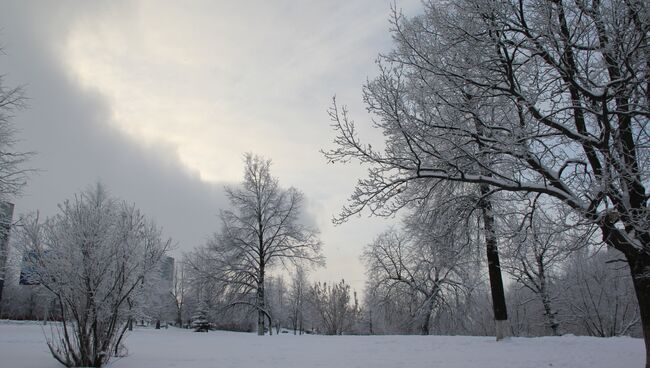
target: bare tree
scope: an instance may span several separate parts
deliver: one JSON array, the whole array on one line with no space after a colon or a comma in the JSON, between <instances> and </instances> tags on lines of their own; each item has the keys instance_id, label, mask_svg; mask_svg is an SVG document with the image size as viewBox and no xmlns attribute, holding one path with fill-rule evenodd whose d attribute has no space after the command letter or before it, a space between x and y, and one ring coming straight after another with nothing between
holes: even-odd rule
<instances>
[{"instance_id":1,"label":"bare tree","mask_svg":"<svg viewBox=\"0 0 650 368\"><path fill-rule=\"evenodd\" d=\"M232 305L246 305L254 308L258 315L257 331L259 335L263 335L265 330L265 320L269 319L269 329L271 316L266 305L265 287L268 268L279 264L287 266L305 262L317 264L322 264L321 245L317 231L302 223L300 218L303 202L303 195L296 188L282 189L279 185L277 179L271 176L270 169L271 161L246 153L245 162L244 180L239 187L227 187L226 192L232 209L221 212L222 229L207 246L207 256L210 261L213 274L238 296L251 295L250 299L233 300Z\"/></svg>"},{"instance_id":2,"label":"bare tree","mask_svg":"<svg viewBox=\"0 0 650 368\"><path fill-rule=\"evenodd\" d=\"M54 326L48 344L53 357L67 367L87 366L100 367L107 363L113 353L117 353L133 308L128 301L138 299L134 297L150 272L156 269L159 259L169 248L170 240L163 240L160 229L150 222L133 206L112 198L99 183L95 188L86 191L60 205L60 213L42 223L37 216L26 220L21 232L21 241L33 264L31 278L52 293L61 312L62 324Z\"/></svg>"},{"instance_id":3,"label":"bare tree","mask_svg":"<svg viewBox=\"0 0 650 368\"><path fill-rule=\"evenodd\" d=\"M320 327L320 331L328 335L340 335L351 332L361 315L361 310L357 298L356 292L351 293L350 286L343 280L337 284L330 284L317 282L311 288L309 294L309 303L314 312Z\"/></svg>"},{"instance_id":4,"label":"bare tree","mask_svg":"<svg viewBox=\"0 0 650 368\"><path fill-rule=\"evenodd\" d=\"M442 244L446 241L453 241L451 237L442 239L422 239L407 236L395 230L389 230L376 238L366 249L362 257L366 263L370 283L388 292L387 298L409 300L414 307L412 313L422 335L430 334L431 323L437 310L443 307L446 302L446 293L452 293L464 287L464 274L468 263L467 258L462 255L463 250L456 248L450 244ZM471 268L476 268L477 263L473 263Z\"/></svg>"},{"instance_id":5,"label":"bare tree","mask_svg":"<svg viewBox=\"0 0 650 368\"><path fill-rule=\"evenodd\" d=\"M416 312L422 303L421 299L411 289L404 285L400 284L393 284L391 288L385 284L379 284L371 280L367 280L364 298L364 308L367 313L368 325L369 334L405 334L422 333L421 329L414 328L414 324L419 324L418 316Z\"/></svg>"},{"instance_id":6,"label":"bare tree","mask_svg":"<svg viewBox=\"0 0 650 368\"><path fill-rule=\"evenodd\" d=\"M26 98L22 87L7 87L4 83L3 79L0 75L0 200L5 201L15 196L20 195L25 185L29 173L34 170L24 168L23 165L33 153L25 152L16 152L15 147L16 141L16 130L13 124L13 113L26 107Z\"/></svg>"},{"instance_id":7,"label":"bare tree","mask_svg":"<svg viewBox=\"0 0 650 368\"><path fill-rule=\"evenodd\" d=\"M180 262L175 263L174 268L173 286L170 292L172 299L173 299L176 312L175 322L178 327L183 327L183 316L187 293L188 291L188 281L185 272L185 268L186 260L184 259Z\"/></svg>"},{"instance_id":8,"label":"bare tree","mask_svg":"<svg viewBox=\"0 0 650 368\"><path fill-rule=\"evenodd\" d=\"M650 11L645 1L616 0L591 2L531 1L518 0L494 2L466 0L455 2L426 2L424 14L407 20L396 12L393 24L394 52L381 57L380 76L366 86L369 109L377 116L375 123L387 135L386 149L382 152L361 143L347 113L333 112L339 147L328 156L335 161L356 158L371 165L369 178L359 183L346 213L356 212L366 207L386 203L399 204L400 194L412 180L449 180L487 185L491 192L504 191L535 193L556 198L598 227L604 241L624 254L632 273L644 328L647 355L646 366L650 367L650 279L644 276L650 263L650 232L646 185L649 173L647 124L650 119L650 50Z\"/></svg>"},{"instance_id":9,"label":"bare tree","mask_svg":"<svg viewBox=\"0 0 650 368\"><path fill-rule=\"evenodd\" d=\"M177 316L177 301L173 298L174 282L174 262L173 258L167 256L163 256L158 263L156 268L149 273L140 288L141 292L137 295L142 299L136 303L143 306L142 311L142 317L148 321L153 322L156 329L160 329L163 322L167 325L168 321L175 319Z\"/></svg>"},{"instance_id":10,"label":"bare tree","mask_svg":"<svg viewBox=\"0 0 650 368\"><path fill-rule=\"evenodd\" d=\"M292 278L289 294L289 316L288 318L295 336L299 330L300 335L304 332L305 306L309 286L308 283L306 270L302 267L298 266L295 271Z\"/></svg>"},{"instance_id":11,"label":"bare tree","mask_svg":"<svg viewBox=\"0 0 650 368\"><path fill-rule=\"evenodd\" d=\"M276 334L279 334L282 327L287 323L289 308L288 304L287 289L285 281L282 276L276 276L278 277L267 278L268 283L266 289L267 300L266 302L267 308L272 316L273 325L268 328L275 327Z\"/></svg>"},{"instance_id":12,"label":"bare tree","mask_svg":"<svg viewBox=\"0 0 650 368\"><path fill-rule=\"evenodd\" d=\"M567 314L572 317L570 321L576 333L602 337L608 337L634 334L639 332L640 322L639 309L634 299L633 286L628 267L621 258L621 254L614 249L592 247L573 253L567 263L566 272L563 278L567 286L564 296L564 300L567 305Z\"/></svg>"},{"instance_id":13,"label":"bare tree","mask_svg":"<svg viewBox=\"0 0 650 368\"><path fill-rule=\"evenodd\" d=\"M506 222L510 222L507 231L511 232L510 241L510 250L505 268L518 284L530 290L542 305L547 327L551 330L553 335L561 335L560 322L558 318L558 308L554 305L558 302L559 284L563 264L570 251L586 246L589 239L593 234L593 226L581 226L571 221L572 213L563 207L554 206L550 203L541 203L539 195L518 203L524 205L523 214L517 214L518 210L512 207L512 216L503 216Z\"/></svg>"}]
</instances>

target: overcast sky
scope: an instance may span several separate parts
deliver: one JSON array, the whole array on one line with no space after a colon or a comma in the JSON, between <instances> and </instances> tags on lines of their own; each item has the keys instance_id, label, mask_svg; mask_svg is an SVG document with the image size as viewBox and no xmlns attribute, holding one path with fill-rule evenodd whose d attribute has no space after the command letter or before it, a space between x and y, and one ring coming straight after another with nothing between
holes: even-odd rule
<instances>
[{"instance_id":1,"label":"overcast sky","mask_svg":"<svg viewBox=\"0 0 650 368\"><path fill-rule=\"evenodd\" d=\"M349 107L356 122L369 121L360 98L363 81L375 74L376 54L390 50L389 18L391 0L337 1L76 1L36 2L0 1L0 42L6 55L0 56L0 72L8 85L25 85L30 108L15 115L22 149L38 152L29 165L42 171L30 181L24 197L16 200L17 213L39 210L46 215L54 214L57 204L97 181L102 181L114 195L134 203L150 216L179 244L175 256L204 243L206 238L218 229L217 214L226 205L222 185L242 180L242 155L248 151L273 159L272 173L284 187L293 186L305 192L308 212L320 229L328 267L313 273L312 277L326 282L344 278L361 290L365 276L359 258L361 249L391 222L365 216L336 227L330 221L352 191L357 178L366 172L356 164L348 167L328 165L318 150L330 148L333 135L326 112L333 96ZM400 0L397 5L408 14L418 13L419 0Z\"/></svg>"}]
</instances>

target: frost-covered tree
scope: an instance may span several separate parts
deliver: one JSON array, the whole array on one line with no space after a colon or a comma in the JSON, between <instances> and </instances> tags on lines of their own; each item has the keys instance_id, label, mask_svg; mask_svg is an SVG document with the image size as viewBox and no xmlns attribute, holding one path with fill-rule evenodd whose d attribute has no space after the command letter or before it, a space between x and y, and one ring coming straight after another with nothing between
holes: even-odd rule
<instances>
[{"instance_id":1,"label":"frost-covered tree","mask_svg":"<svg viewBox=\"0 0 650 368\"><path fill-rule=\"evenodd\" d=\"M380 57L380 75L366 85L366 101L386 139L385 150L361 144L354 125L345 114L334 113L339 147L328 156L334 161L355 158L370 165L370 175L358 185L349 208L351 212L370 206L399 205L404 191L414 181L455 181L487 185L490 192L507 191L530 193L553 197L599 228L603 241L624 254L630 268L640 309L646 344L646 366L650 367L650 278L645 277L650 266L650 213L647 196L648 160L648 123L650 119L650 10L646 1L634 0L584 1L500 1L465 0L452 2L426 1L423 14L407 19L396 12L393 24L394 51Z\"/></svg>"},{"instance_id":2,"label":"frost-covered tree","mask_svg":"<svg viewBox=\"0 0 650 368\"><path fill-rule=\"evenodd\" d=\"M21 194L31 170L25 168L24 164L32 154L27 152L17 152L15 146L17 141L15 128L13 122L14 113L26 107L26 98L22 87L9 87L5 83L1 74L0 76L0 197L2 221L6 222L5 216L8 214L9 223L0 225L0 239L8 238L11 227L11 215L13 211L13 204L8 203L9 200ZM5 279L5 270L9 249L7 241L0 241L0 303L2 302L3 290Z\"/></svg>"},{"instance_id":3,"label":"frost-covered tree","mask_svg":"<svg viewBox=\"0 0 650 368\"><path fill-rule=\"evenodd\" d=\"M504 269L517 281L515 287L522 286L528 289L541 305L547 326L553 335L562 335L558 313L559 293L564 288L560 286L562 267L570 251L578 249L587 245L589 239L593 234L593 226L581 226L572 221L573 213L564 207L539 201L539 195L532 198L525 198L509 208L510 215L503 215L505 226L504 232L510 232L508 258ZM520 214L517 209L523 205Z\"/></svg>"},{"instance_id":4,"label":"frost-covered tree","mask_svg":"<svg viewBox=\"0 0 650 368\"><path fill-rule=\"evenodd\" d=\"M191 318L191 327L197 332L207 332L210 330L209 313L207 303L203 300L199 302L194 313Z\"/></svg>"},{"instance_id":5,"label":"frost-covered tree","mask_svg":"<svg viewBox=\"0 0 650 368\"><path fill-rule=\"evenodd\" d=\"M277 276L279 277L268 278L267 293L267 304L269 311L272 316L273 326L276 330L276 334L280 334L280 330L287 322L289 309L286 282L282 276Z\"/></svg>"},{"instance_id":6,"label":"frost-covered tree","mask_svg":"<svg viewBox=\"0 0 650 368\"><path fill-rule=\"evenodd\" d=\"M317 282L310 288L309 295L309 303L317 323L319 332L329 335L339 335L352 332L361 315L361 309L357 297L356 292L352 292L350 286L342 280L336 284L330 284Z\"/></svg>"},{"instance_id":7,"label":"frost-covered tree","mask_svg":"<svg viewBox=\"0 0 650 368\"><path fill-rule=\"evenodd\" d=\"M113 354L117 354L130 317L139 299L135 297L150 272L156 270L158 262L170 246L170 240L164 240L160 230L132 205L111 197L102 185L98 184L61 204L59 213L43 222L36 216L25 220L20 233L21 241L32 263L31 279L45 288L53 295L60 313L61 324L53 325L53 331L48 340L48 345L53 357L67 367L100 367L106 364Z\"/></svg>"},{"instance_id":8,"label":"frost-covered tree","mask_svg":"<svg viewBox=\"0 0 650 368\"><path fill-rule=\"evenodd\" d=\"M638 334L641 321L638 306L634 299L634 287L629 274L629 268L621 258L621 254L617 250L611 249L590 247L573 253L566 264L566 270L563 280L566 287L563 294L567 316L573 333L604 337Z\"/></svg>"},{"instance_id":9,"label":"frost-covered tree","mask_svg":"<svg viewBox=\"0 0 650 368\"><path fill-rule=\"evenodd\" d=\"M304 332L306 302L309 286L306 270L302 267L298 266L293 274L288 297L289 297L288 306L288 320L295 336L299 330L300 335Z\"/></svg>"},{"instance_id":10,"label":"frost-covered tree","mask_svg":"<svg viewBox=\"0 0 650 368\"><path fill-rule=\"evenodd\" d=\"M184 258L182 261L174 264L173 286L170 292L175 310L175 322L178 327L183 327L183 320L184 308L186 305L186 300L189 286L185 271L186 261Z\"/></svg>"},{"instance_id":11,"label":"frost-covered tree","mask_svg":"<svg viewBox=\"0 0 650 368\"><path fill-rule=\"evenodd\" d=\"M483 218L477 189L472 185L460 185L453 183L440 183L418 199L410 203L402 230L391 229L383 233L367 246L362 258L366 265L368 279L366 291L366 303L368 312L372 311L378 333L415 333L428 334L432 332L468 333L471 329L465 321L468 314L466 301L470 300L474 289L485 281L483 271L485 264L480 260L479 245L485 238L479 224Z\"/></svg>"},{"instance_id":12,"label":"frost-covered tree","mask_svg":"<svg viewBox=\"0 0 650 368\"><path fill-rule=\"evenodd\" d=\"M303 201L303 194L295 188L284 189L280 187L277 179L270 174L271 161L258 156L246 153L245 160L244 179L240 186L226 187L226 193L232 208L221 212L221 229L208 244L203 252L208 264L210 277L221 282L230 294L238 298L232 300L232 305L245 305L254 309L258 316L257 329L259 335L264 335L266 320L272 319L266 304L265 290L267 274L270 267L295 265L299 263L321 264L323 260L321 253L321 244L316 230L306 225L301 221Z\"/></svg>"},{"instance_id":13,"label":"frost-covered tree","mask_svg":"<svg viewBox=\"0 0 650 368\"><path fill-rule=\"evenodd\" d=\"M413 324L418 322L416 312L417 306L421 304L421 300L418 300L417 295L405 285L395 284L389 289L386 284L378 284L370 280L367 281L364 296L364 311L367 313L365 317L369 334L406 334L423 333Z\"/></svg>"},{"instance_id":14,"label":"frost-covered tree","mask_svg":"<svg viewBox=\"0 0 650 368\"><path fill-rule=\"evenodd\" d=\"M21 194L22 190L26 184L27 176L31 170L23 167L23 165L29 158L33 154L26 152L17 152L15 148L16 140L16 130L13 124L14 113L19 110L23 109L26 105L26 98L22 87L8 87L0 76L0 200L5 201L13 197Z\"/></svg>"},{"instance_id":15,"label":"frost-covered tree","mask_svg":"<svg viewBox=\"0 0 650 368\"><path fill-rule=\"evenodd\" d=\"M157 268L151 272L144 282L141 295L143 308L143 317L149 321L153 322L156 329L160 329L162 323L175 319L177 316L177 303L173 296L172 291L174 287L173 274L173 260L169 257L163 257L159 263ZM167 276L172 276L171 281Z\"/></svg>"},{"instance_id":16,"label":"frost-covered tree","mask_svg":"<svg viewBox=\"0 0 650 368\"><path fill-rule=\"evenodd\" d=\"M454 267L446 267L445 262L455 261L451 256L442 254L441 248L436 249L437 244L425 245L421 248L410 239L395 230L390 230L381 234L369 245L364 253L363 258L368 269L368 276L373 284L389 293L385 298L408 300L414 305L413 318L417 320L420 332L424 335L429 335L431 320L436 308L441 302L444 297L444 289L447 285L457 283L453 278Z\"/></svg>"}]
</instances>

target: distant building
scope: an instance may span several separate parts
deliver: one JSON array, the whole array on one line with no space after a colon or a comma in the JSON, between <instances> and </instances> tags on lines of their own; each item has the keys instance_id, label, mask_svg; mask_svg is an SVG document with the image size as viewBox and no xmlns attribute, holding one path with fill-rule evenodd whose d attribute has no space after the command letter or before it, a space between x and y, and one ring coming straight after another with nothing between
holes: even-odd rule
<instances>
[{"instance_id":1,"label":"distant building","mask_svg":"<svg viewBox=\"0 0 650 368\"><path fill-rule=\"evenodd\" d=\"M173 257L167 256L163 256L160 262L160 269L161 287L165 289L165 292L173 290L174 270L174 263L175 261Z\"/></svg>"},{"instance_id":2,"label":"distant building","mask_svg":"<svg viewBox=\"0 0 650 368\"><path fill-rule=\"evenodd\" d=\"M0 300L2 300L2 295L6 271L6 265L9 252L9 236L12 223L14 208L14 204L7 202L0 202Z\"/></svg>"}]
</instances>

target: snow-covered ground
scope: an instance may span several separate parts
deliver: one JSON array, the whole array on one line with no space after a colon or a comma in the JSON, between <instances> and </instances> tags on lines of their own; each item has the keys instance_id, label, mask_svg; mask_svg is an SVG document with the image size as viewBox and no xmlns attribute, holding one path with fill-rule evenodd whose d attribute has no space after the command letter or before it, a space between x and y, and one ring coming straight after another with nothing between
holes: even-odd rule
<instances>
[{"instance_id":1,"label":"snow-covered ground","mask_svg":"<svg viewBox=\"0 0 650 368\"><path fill-rule=\"evenodd\" d=\"M295 336L289 334L261 338L254 334L227 332L196 333L186 330L170 328L166 330L137 329L128 336L127 345L130 353L128 357L113 360L110 366L114 368L153 368L184 367L188 368L293 367L431 367L534 368L563 367L580 368L643 367L643 343L641 339L625 338L597 338L569 336L536 338L516 338L498 343L489 337L401 336ZM0 368L51 368L62 367L50 356L45 344L41 325L9 323L0 323Z\"/></svg>"}]
</instances>

